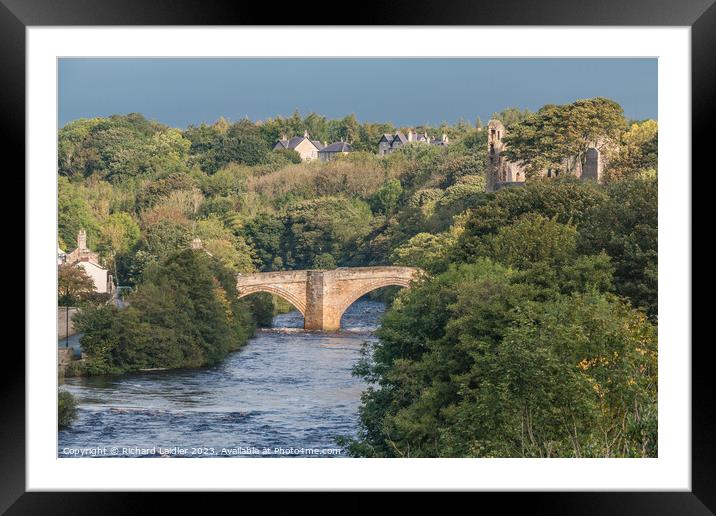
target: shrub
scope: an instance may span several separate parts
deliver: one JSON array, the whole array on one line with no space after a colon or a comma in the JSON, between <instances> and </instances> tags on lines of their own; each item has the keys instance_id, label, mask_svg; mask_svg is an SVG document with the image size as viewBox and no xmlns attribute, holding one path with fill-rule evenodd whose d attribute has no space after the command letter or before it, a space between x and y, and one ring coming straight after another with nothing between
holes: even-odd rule
<instances>
[{"instance_id":1,"label":"shrub","mask_svg":"<svg viewBox=\"0 0 716 516\"><path fill-rule=\"evenodd\" d=\"M62 428L70 426L73 421L76 417L77 407L76 401L73 395L67 391L59 390L58 393L58 427Z\"/></svg>"}]
</instances>

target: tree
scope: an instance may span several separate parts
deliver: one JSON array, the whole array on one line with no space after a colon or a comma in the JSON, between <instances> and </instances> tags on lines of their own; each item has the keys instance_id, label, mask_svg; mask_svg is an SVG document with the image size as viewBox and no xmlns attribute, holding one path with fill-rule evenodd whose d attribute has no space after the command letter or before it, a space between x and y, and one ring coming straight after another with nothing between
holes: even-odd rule
<instances>
[{"instance_id":1,"label":"tree","mask_svg":"<svg viewBox=\"0 0 716 516\"><path fill-rule=\"evenodd\" d=\"M395 179L389 179L374 193L370 200L370 204L373 211L377 213L387 214L395 209L402 194L403 190L399 180Z\"/></svg>"},{"instance_id":2,"label":"tree","mask_svg":"<svg viewBox=\"0 0 716 516\"><path fill-rule=\"evenodd\" d=\"M606 199L606 193L599 185L570 178L560 178L556 180L534 180L519 188L508 188L497 191L485 204L475 207L469 214L465 223L465 229L456 248L456 258L463 261L469 261L480 253L480 243L485 235L497 233L501 228L509 225L527 213L534 212L562 224L571 224L578 227L590 216L590 210Z\"/></svg>"},{"instance_id":3,"label":"tree","mask_svg":"<svg viewBox=\"0 0 716 516\"><path fill-rule=\"evenodd\" d=\"M565 264L575 257L577 231L575 227L557 222L535 213L529 213L524 215L512 224L499 229L497 234L486 236L483 241L484 249L482 253L507 266L525 269L538 262L542 262L550 266L559 266Z\"/></svg>"},{"instance_id":4,"label":"tree","mask_svg":"<svg viewBox=\"0 0 716 516\"><path fill-rule=\"evenodd\" d=\"M643 308L652 319L656 320L658 312L658 182L655 176L629 176L611 183L606 186L607 199L591 208L579 229L579 248L582 253L598 253L603 251L610 256L615 269L614 274L614 286L617 293L629 299L635 306Z\"/></svg>"},{"instance_id":5,"label":"tree","mask_svg":"<svg viewBox=\"0 0 716 516\"><path fill-rule=\"evenodd\" d=\"M63 390L58 390L58 428L61 429L70 426L76 417L77 409L77 404L75 398L70 392Z\"/></svg>"},{"instance_id":6,"label":"tree","mask_svg":"<svg viewBox=\"0 0 716 516\"><path fill-rule=\"evenodd\" d=\"M69 245L75 242L78 233L82 228L87 232L89 244L96 242L96 238L99 233L99 224L90 207L79 186L65 177L58 177L58 233L59 239Z\"/></svg>"},{"instance_id":7,"label":"tree","mask_svg":"<svg viewBox=\"0 0 716 516\"><path fill-rule=\"evenodd\" d=\"M616 151L610 154L605 171L605 178L607 182L629 175L636 175L650 171L656 171L658 167L658 123L652 119L639 123L633 123L627 131L622 136L620 144Z\"/></svg>"},{"instance_id":8,"label":"tree","mask_svg":"<svg viewBox=\"0 0 716 516\"><path fill-rule=\"evenodd\" d=\"M336 261L330 253L325 253L318 255L314 258L312 266L313 269L324 270L331 270L336 268Z\"/></svg>"},{"instance_id":9,"label":"tree","mask_svg":"<svg viewBox=\"0 0 716 516\"><path fill-rule=\"evenodd\" d=\"M285 223L286 233L281 243L284 264L292 268L309 268L318 254L330 253L339 264L348 260L351 251L357 242L370 232L371 210L365 202L337 197L325 197L296 203L287 207Z\"/></svg>"},{"instance_id":10,"label":"tree","mask_svg":"<svg viewBox=\"0 0 716 516\"><path fill-rule=\"evenodd\" d=\"M68 264L63 264L58 267L58 303L62 306L72 306L89 298L94 291L94 282L81 267Z\"/></svg>"},{"instance_id":11,"label":"tree","mask_svg":"<svg viewBox=\"0 0 716 516\"><path fill-rule=\"evenodd\" d=\"M452 247L456 244L457 238L453 233L446 232L435 235L428 233L419 233L410 238L409 240L392 251L390 259L393 264L400 265L418 267L429 272L442 272L447 266Z\"/></svg>"},{"instance_id":12,"label":"tree","mask_svg":"<svg viewBox=\"0 0 716 516\"><path fill-rule=\"evenodd\" d=\"M269 145L263 138L258 128L248 120L244 120L232 125L224 134L219 133L205 155L201 164L203 169L212 174L230 163L257 165L265 162L271 150Z\"/></svg>"},{"instance_id":13,"label":"tree","mask_svg":"<svg viewBox=\"0 0 716 516\"><path fill-rule=\"evenodd\" d=\"M160 258L164 257L175 251L188 248L191 240L191 232L187 225L180 222L176 222L169 220L161 220L156 223L149 226L144 229L144 234L141 241L141 248L150 254Z\"/></svg>"},{"instance_id":14,"label":"tree","mask_svg":"<svg viewBox=\"0 0 716 516\"><path fill-rule=\"evenodd\" d=\"M492 118L501 121L506 128L509 129L515 125L520 123L529 117L532 113L528 108L522 109L515 107L508 107L502 111L493 113ZM478 121L481 123L478 117Z\"/></svg>"},{"instance_id":15,"label":"tree","mask_svg":"<svg viewBox=\"0 0 716 516\"><path fill-rule=\"evenodd\" d=\"M142 281L128 297L128 306L121 310L109 305L85 310L76 319L77 328L83 333L81 344L87 356L87 370L89 374L131 371L144 368L158 368L195 367L216 363L228 353L244 344L254 329L253 317L247 304L238 298L235 285L235 274L201 250L186 249L169 255L161 262L148 266L142 276Z\"/></svg>"},{"instance_id":16,"label":"tree","mask_svg":"<svg viewBox=\"0 0 716 516\"><path fill-rule=\"evenodd\" d=\"M122 212L110 214L102 223L100 241L98 248L101 252L109 258L115 278L118 278L117 255L128 253L137 243L140 237L140 229L138 225L128 213Z\"/></svg>"}]
</instances>

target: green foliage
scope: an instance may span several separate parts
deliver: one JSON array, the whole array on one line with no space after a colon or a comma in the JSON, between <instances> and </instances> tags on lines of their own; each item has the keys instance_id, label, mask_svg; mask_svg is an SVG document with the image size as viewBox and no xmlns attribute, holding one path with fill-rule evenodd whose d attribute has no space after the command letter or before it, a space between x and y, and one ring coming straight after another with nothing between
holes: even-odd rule
<instances>
[{"instance_id":1,"label":"green foliage","mask_svg":"<svg viewBox=\"0 0 716 516\"><path fill-rule=\"evenodd\" d=\"M537 180L528 182L521 188L506 188L496 192L489 202L477 207L471 212L465 225L465 231L461 237L458 250L459 259L468 261L479 254L480 239L485 235L497 233L499 229L509 225L524 214L534 212L563 224L569 223L578 227L586 218L590 209L606 199L606 194L602 188L590 182L584 182L571 178L553 180Z\"/></svg>"},{"instance_id":2,"label":"green foliage","mask_svg":"<svg viewBox=\"0 0 716 516\"><path fill-rule=\"evenodd\" d=\"M456 238L453 234L445 232L435 235L428 233L419 233L412 237L393 251L391 255L391 260L395 265L400 265L417 267L432 273L441 272L447 264L452 248L456 242Z\"/></svg>"},{"instance_id":3,"label":"green foliage","mask_svg":"<svg viewBox=\"0 0 716 516\"><path fill-rule=\"evenodd\" d=\"M175 251L187 248L191 240L191 233L189 228L185 225L181 223L168 220L164 220L145 228L141 244L142 249L153 256L161 258Z\"/></svg>"},{"instance_id":4,"label":"green foliage","mask_svg":"<svg viewBox=\"0 0 716 516\"><path fill-rule=\"evenodd\" d=\"M602 251L610 256L615 267L614 278L615 291L621 295L627 297L636 306L645 309L651 318L656 320L658 307L658 183L655 177L630 175L621 180L612 182L606 187L607 199L592 208L580 228L579 245L583 252L594 253Z\"/></svg>"},{"instance_id":5,"label":"green foliage","mask_svg":"<svg viewBox=\"0 0 716 516\"><path fill-rule=\"evenodd\" d=\"M403 190L399 180L395 179L390 179L383 184L371 197L369 202L372 209L375 213L387 214L391 212L395 209L402 194Z\"/></svg>"},{"instance_id":6,"label":"green foliage","mask_svg":"<svg viewBox=\"0 0 716 516\"><path fill-rule=\"evenodd\" d=\"M254 320L248 304L236 297L235 276L217 261L200 251L186 250L168 256L162 263L147 267L142 277L142 281L128 297L128 307L120 311L110 305L85 310L74 320L82 335L81 344L87 356L86 365L88 374L103 374L149 368L197 367L218 362L229 352L242 346L253 332Z\"/></svg>"},{"instance_id":7,"label":"green foliage","mask_svg":"<svg viewBox=\"0 0 716 516\"><path fill-rule=\"evenodd\" d=\"M656 400L656 330L643 315L614 299L597 294L576 294L542 302L535 300L538 290L520 281L519 276L482 259L474 264L457 267L405 293L385 316L371 360L364 361L355 371L378 385L365 393L361 410L362 436L350 445L353 455L400 457L457 457L654 456L657 445L653 414Z\"/></svg>"},{"instance_id":8,"label":"green foliage","mask_svg":"<svg viewBox=\"0 0 716 516\"><path fill-rule=\"evenodd\" d=\"M58 390L58 428L64 428L70 426L76 417L77 407L77 403L74 397L70 392L62 390Z\"/></svg>"},{"instance_id":9,"label":"green foliage","mask_svg":"<svg viewBox=\"0 0 716 516\"><path fill-rule=\"evenodd\" d=\"M88 120L82 119L70 123L60 129L58 140L58 165L60 174L68 176L88 176L95 174L112 181L120 181L130 178L149 174L168 173L184 169L186 166L190 144L179 131L145 119L141 114L132 114L124 116L116 115L111 117Z\"/></svg>"},{"instance_id":10,"label":"green foliage","mask_svg":"<svg viewBox=\"0 0 716 516\"><path fill-rule=\"evenodd\" d=\"M68 264L63 264L58 267L58 304L61 306L76 306L80 303L89 299L94 290L94 282L81 267Z\"/></svg>"},{"instance_id":11,"label":"green foliage","mask_svg":"<svg viewBox=\"0 0 716 516\"><path fill-rule=\"evenodd\" d=\"M271 150L270 145L262 136L259 128L247 120L242 121L232 125L224 132L218 132L208 145L208 149L202 154L197 156L197 160L203 170L211 174L232 163L250 165L257 165L268 161Z\"/></svg>"},{"instance_id":12,"label":"green foliage","mask_svg":"<svg viewBox=\"0 0 716 516\"><path fill-rule=\"evenodd\" d=\"M598 98L581 100L565 105L547 105L518 123L512 125L504 140L507 146L503 154L512 162L523 161L528 175L544 170L562 171L566 172L565 163L575 156L583 163L587 149L595 144L599 149L610 143L617 141L626 124L621 106L610 99Z\"/></svg>"},{"instance_id":13,"label":"green foliage","mask_svg":"<svg viewBox=\"0 0 716 516\"><path fill-rule=\"evenodd\" d=\"M65 177L58 177L58 237L65 245L74 247L79 229L86 229L89 248L94 248L100 231L100 226L80 188ZM68 248L68 252L72 249Z\"/></svg>"},{"instance_id":14,"label":"green foliage","mask_svg":"<svg viewBox=\"0 0 716 516\"><path fill-rule=\"evenodd\" d=\"M325 270L331 270L336 268L336 262L333 256L329 253L323 253L315 257L312 264L312 269Z\"/></svg>"},{"instance_id":15,"label":"green foliage","mask_svg":"<svg viewBox=\"0 0 716 516\"><path fill-rule=\"evenodd\" d=\"M505 127L509 129L529 118L528 117L533 114L530 110L526 108L523 110L516 107L508 107L502 111L493 113L492 118L501 121Z\"/></svg>"},{"instance_id":16,"label":"green foliage","mask_svg":"<svg viewBox=\"0 0 716 516\"><path fill-rule=\"evenodd\" d=\"M646 171L656 171L658 167L658 123L652 119L639 123L633 123L627 131L622 135L621 144L609 159L606 167L605 174L607 181L614 180L624 176L637 175Z\"/></svg>"},{"instance_id":17,"label":"green foliage","mask_svg":"<svg viewBox=\"0 0 716 516\"><path fill-rule=\"evenodd\" d=\"M486 236L483 240L483 251L480 253L508 266L520 269L528 268L538 262L542 262L551 267L556 267L565 264L575 255L577 230L573 226L562 224L538 214L528 213L523 216L513 223L498 230L497 234Z\"/></svg>"},{"instance_id":18,"label":"green foliage","mask_svg":"<svg viewBox=\"0 0 716 516\"><path fill-rule=\"evenodd\" d=\"M327 253L331 254L339 264L344 263L356 241L362 240L370 231L369 222L372 214L366 202L335 197L325 197L314 200L296 203L287 209L285 222L286 236L282 243L282 249L285 266L298 269L310 268L313 262L313 257Z\"/></svg>"}]
</instances>

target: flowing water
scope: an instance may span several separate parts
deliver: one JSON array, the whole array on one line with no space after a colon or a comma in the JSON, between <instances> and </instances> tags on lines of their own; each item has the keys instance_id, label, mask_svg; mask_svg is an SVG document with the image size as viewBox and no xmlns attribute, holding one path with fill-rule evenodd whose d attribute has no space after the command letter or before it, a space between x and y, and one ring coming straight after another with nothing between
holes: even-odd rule
<instances>
[{"instance_id":1,"label":"flowing water","mask_svg":"<svg viewBox=\"0 0 716 516\"><path fill-rule=\"evenodd\" d=\"M75 395L78 402L78 415L72 426L59 432L58 456L193 457L302 456L345 457L347 452L335 442L338 436L353 437L357 432L360 396L365 387L364 382L350 373L360 357L362 343L374 340L373 333L384 310L383 303L359 299L343 315L341 332L331 334L303 331L301 313L292 312L274 317L272 328L262 329L240 350L229 355L220 365L209 368L146 372L112 377L68 378L61 387Z\"/></svg>"}]
</instances>

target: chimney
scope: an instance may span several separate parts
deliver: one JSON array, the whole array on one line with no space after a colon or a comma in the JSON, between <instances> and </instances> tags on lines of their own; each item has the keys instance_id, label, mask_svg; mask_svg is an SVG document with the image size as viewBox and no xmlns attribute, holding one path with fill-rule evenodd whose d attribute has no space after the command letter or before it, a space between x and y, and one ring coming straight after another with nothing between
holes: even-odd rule
<instances>
[{"instance_id":1,"label":"chimney","mask_svg":"<svg viewBox=\"0 0 716 516\"><path fill-rule=\"evenodd\" d=\"M308 138L307 139L309 138L309 134L307 130L304 130L304 138Z\"/></svg>"},{"instance_id":2,"label":"chimney","mask_svg":"<svg viewBox=\"0 0 716 516\"><path fill-rule=\"evenodd\" d=\"M413 133L411 128L408 132L408 141L410 142L414 141L414 133Z\"/></svg>"},{"instance_id":3,"label":"chimney","mask_svg":"<svg viewBox=\"0 0 716 516\"><path fill-rule=\"evenodd\" d=\"M446 133L443 133L442 136L442 141L444 144L448 144L449 143L449 139Z\"/></svg>"},{"instance_id":4,"label":"chimney","mask_svg":"<svg viewBox=\"0 0 716 516\"><path fill-rule=\"evenodd\" d=\"M84 229L80 229L77 236L77 245L78 249L82 250L86 250L87 249L86 240L86 233Z\"/></svg>"}]
</instances>

